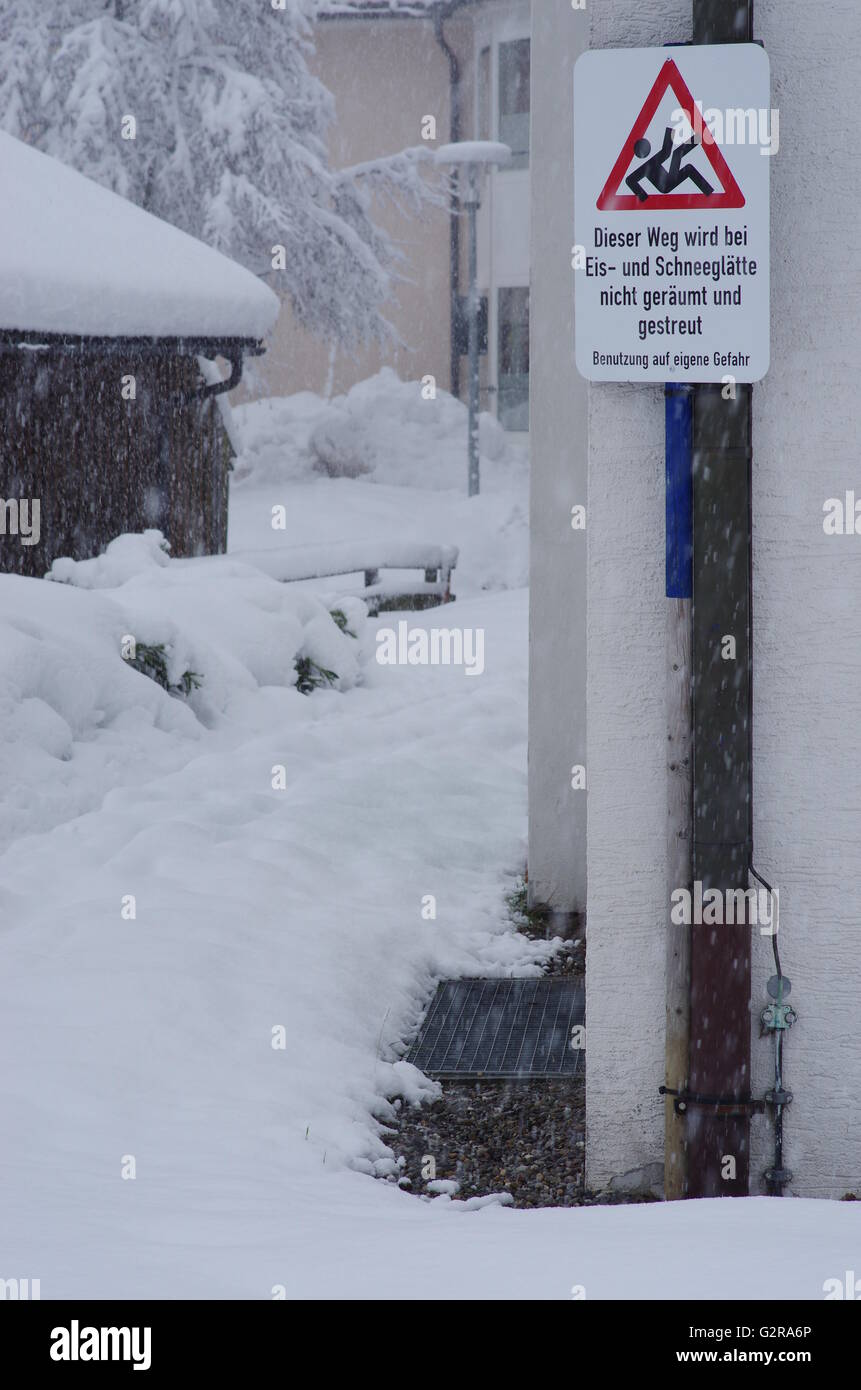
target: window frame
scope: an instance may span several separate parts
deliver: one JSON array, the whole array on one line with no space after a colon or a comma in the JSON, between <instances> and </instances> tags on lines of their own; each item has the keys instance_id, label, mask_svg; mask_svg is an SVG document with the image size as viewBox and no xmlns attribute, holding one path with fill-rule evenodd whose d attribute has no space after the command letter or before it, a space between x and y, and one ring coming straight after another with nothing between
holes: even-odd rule
<instances>
[{"instance_id":1,"label":"window frame","mask_svg":"<svg viewBox=\"0 0 861 1390\"><path fill-rule=\"evenodd\" d=\"M526 151L513 151L514 158L501 172L529 171L531 159L531 131L532 121L531 98L531 39L529 35L519 37L515 36L495 39L493 46L495 57L493 64L495 79L494 85L495 89L493 107L495 123L495 138L506 143L502 126L503 119L502 104L503 87L502 78L503 50L525 44L529 52L529 104L526 113L506 113L513 117L525 114L527 118L529 135Z\"/></svg>"},{"instance_id":2,"label":"window frame","mask_svg":"<svg viewBox=\"0 0 861 1390\"><path fill-rule=\"evenodd\" d=\"M480 220L479 237L489 236L487 274L480 282L479 290L489 300L488 349L486 357L486 382L481 388L482 409L487 409L500 421L499 351L501 330L499 290L528 290L530 281L528 266L524 266L522 274L506 275L503 283L499 280L495 264L498 242L494 220L494 208L497 186L516 184L522 180L526 188L530 179L531 150L526 159L515 161L513 166L494 166L489 170L479 216L489 220L489 228L483 231ZM529 117L530 141L532 126L531 95L531 36L529 15L522 7L518 10L486 12L476 19L471 67L473 76L471 99L474 138L481 138L486 127L482 122L482 87L481 70L484 54L489 50L490 140L500 140L500 48L509 43L525 42L529 44L530 70L530 104Z\"/></svg>"},{"instance_id":3,"label":"window frame","mask_svg":"<svg viewBox=\"0 0 861 1390\"><path fill-rule=\"evenodd\" d=\"M497 390L496 413L499 422L507 432L528 432L530 423L529 410L529 388L531 363L530 344L530 324L531 306L529 285L501 285L496 288L495 300L496 318L496 374ZM502 336L504 328L510 325L525 330L526 373L507 373L509 379L525 379L525 397L520 397L512 407L503 404L503 374L502 369L503 351ZM524 295L526 310L524 318L502 317L503 296ZM506 418L509 408L513 411L525 407L525 425L509 424Z\"/></svg>"}]
</instances>

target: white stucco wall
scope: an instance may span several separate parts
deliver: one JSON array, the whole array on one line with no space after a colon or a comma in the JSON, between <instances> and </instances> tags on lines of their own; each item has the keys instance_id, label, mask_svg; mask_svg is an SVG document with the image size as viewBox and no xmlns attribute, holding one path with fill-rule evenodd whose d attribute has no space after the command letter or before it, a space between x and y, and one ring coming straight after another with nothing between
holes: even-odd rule
<instances>
[{"instance_id":1,"label":"white stucco wall","mask_svg":"<svg viewBox=\"0 0 861 1390\"><path fill-rule=\"evenodd\" d=\"M530 521L529 901L565 915L584 911L586 903L586 792L571 787L571 767L586 762L586 535L571 528L571 507L587 504L586 449L586 383L578 377L575 364L570 248L573 240L573 138L571 74L575 60L588 43L588 16L572 12L569 0L542 0L533 8L532 93L531 446Z\"/></svg>"},{"instance_id":2,"label":"white stucco wall","mask_svg":"<svg viewBox=\"0 0 861 1390\"><path fill-rule=\"evenodd\" d=\"M772 165L772 366L766 381L754 389L754 823L757 867L781 889L781 952L800 1020L786 1042L786 1082L796 1098L786 1117L786 1163L795 1172L792 1194L836 1197L861 1190L861 1125L855 1112L861 1085L861 921L861 798L856 747L861 726L861 536L825 537L822 503L854 487L861 498L861 395L857 383L861 346L861 197L855 141L841 123L854 108L861 48L861 9L854 0L811 6L804 0L756 0L756 32L772 58L772 103L780 108L781 148ZM666 785L664 769L664 567L663 400L660 388L600 385L589 388L587 1141L588 1182L597 1186L663 1160L663 1109L656 1092L663 1076ZM591 46L646 46L690 37L690 0L590 0ZM759 1039L758 1015L772 966L767 938L754 942L752 1028L755 1095L771 1085L771 1043ZM771 1120L753 1121L752 1185L761 1191L760 1171L771 1161Z\"/></svg>"}]
</instances>

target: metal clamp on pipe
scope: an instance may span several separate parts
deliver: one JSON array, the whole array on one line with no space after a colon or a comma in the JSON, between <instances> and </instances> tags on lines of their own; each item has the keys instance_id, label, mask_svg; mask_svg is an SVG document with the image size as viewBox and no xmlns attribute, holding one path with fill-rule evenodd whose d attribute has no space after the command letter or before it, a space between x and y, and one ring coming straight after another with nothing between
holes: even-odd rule
<instances>
[{"instance_id":1,"label":"metal clamp on pipe","mask_svg":"<svg viewBox=\"0 0 861 1390\"><path fill-rule=\"evenodd\" d=\"M681 1116L691 1107L703 1109L714 1115L747 1117L756 1113L764 1113L766 1099L756 1099L752 1097L725 1097L700 1094L686 1090L677 1091L663 1085L659 1089L659 1094L674 1096L674 1111Z\"/></svg>"}]
</instances>

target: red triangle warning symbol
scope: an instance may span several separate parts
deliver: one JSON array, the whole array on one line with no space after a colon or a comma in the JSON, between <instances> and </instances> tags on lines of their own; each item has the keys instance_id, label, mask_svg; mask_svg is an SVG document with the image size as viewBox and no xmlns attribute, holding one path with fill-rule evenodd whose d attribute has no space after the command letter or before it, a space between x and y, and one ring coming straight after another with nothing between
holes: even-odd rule
<instances>
[{"instance_id":1,"label":"red triangle warning symbol","mask_svg":"<svg viewBox=\"0 0 861 1390\"><path fill-rule=\"evenodd\" d=\"M600 211L642 211L651 212L686 209L700 210L744 207L745 199L719 147L707 126L675 62L669 58L664 64L637 118L597 202ZM653 151L645 135L667 90L672 91L694 134L692 140L674 144L672 127L667 127L662 149ZM719 181L723 191L717 190L696 166L685 160L695 145L701 147ZM626 176L635 159L639 164ZM683 186L688 191L675 191Z\"/></svg>"}]
</instances>

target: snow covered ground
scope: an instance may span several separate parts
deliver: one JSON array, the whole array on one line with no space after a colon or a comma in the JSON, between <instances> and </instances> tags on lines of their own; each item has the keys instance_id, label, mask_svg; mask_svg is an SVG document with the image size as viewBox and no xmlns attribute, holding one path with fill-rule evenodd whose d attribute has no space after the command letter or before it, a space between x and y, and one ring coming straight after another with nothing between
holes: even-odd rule
<instances>
[{"instance_id":1,"label":"snow covered ground","mask_svg":"<svg viewBox=\"0 0 861 1390\"><path fill-rule=\"evenodd\" d=\"M56 582L0 578L0 1049L1 1278L40 1278L42 1296L305 1298L559 1298L680 1297L823 1297L823 1282L858 1266L859 1205L760 1201L516 1213L496 1203L476 1210L443 1196L426 1202L368 1176L392 1169L384 1129L399 1098L415 1099L435 1089L400 1058L440 975L536 973L548 948L509 931L503 899L525 862L526 596L525 464L521 450L486 428L485 495L470 504L463 495L463 436L455 403L443 401L424 447L409 412L427 405L378 380L346 403L263 402L239 413L245 445L231 502L232 548L405 536L461 545L457 604L443 619L485 631L485 673L477 680L455 667L378 666L373 631L398 619L390 614L364 626L357 607L344 607L354 638L340 631L316 593L277 583L233 558L169 563L152 536L125 539L95 563L56 566ZM318 423L329 429L352 420L370 471L352 479L317 475L309 437ZM172 681L193 669L204 681L188 698L171 695L121 660L126 635L167 648ZM338 687L303 696L293 687L295 658L303 653L338 673ZM271 505L287 506L287 530L271 532ZM440 609L408 616L412 627L439 625ZM425 895L437 898L436 920L422 920Z\"/></svg>"},{"instance_id":2,"label":"snow covered ground","mask_svg":"<svg viewBox=\"0 0 861 1390\"><path fill-rule=\"evenodd\" d=\"M360 540L385 544L393 539L454 544L462 550L453 588L460 597L490 590L521 588L528 584L528 459L522 436L506 435L490 415L481 416L481 493L476 499L466 497L466 408L445 393L426 401L417 382L400 382L389 368L377 376L354 387L348 395L329 403L310 393L246 405L233 412L236 431L244 447L231 490L229 546L232 550ZM272 507L286 507L287 529L271 529ZM335 469L349 476L328 476Z\"/></svg>"}]
</instances>

